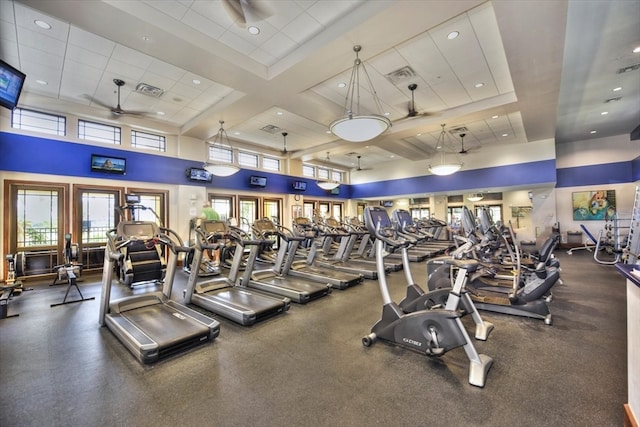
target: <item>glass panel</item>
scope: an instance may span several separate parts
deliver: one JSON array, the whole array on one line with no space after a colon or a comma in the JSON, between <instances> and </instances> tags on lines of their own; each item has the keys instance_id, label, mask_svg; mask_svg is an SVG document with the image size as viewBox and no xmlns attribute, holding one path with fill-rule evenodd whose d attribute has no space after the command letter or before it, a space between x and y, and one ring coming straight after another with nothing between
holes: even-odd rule
<instances>
[{"instance_id":1,"label":"glass panel","mask_svg":"<svg viewBox=\"0 0 640 427\"><path fill-rule=\"evenodd\" d=\"M303 205L303 216L309 219L313 219L314 215L314 211L315 203L313 202L304 202Z\"/></svg>"},{"instance_id":2,"label":"glass panel","mask_svg":"<svg viewBox=\"0 0 640 427\"><path fill-rule=\"evenodd\" d=\"M238 163L243 166L247 166L257 168L258 166L258 156L254 154L250 153L243 152L239 152L238 155Z\"/></svg>"},{"instance_id":3,"label":"glass panel","mask_svg":"<svg viewBox=\"0 0 640 427\"><path fill-rule=\"evenodd\" d=\"M210 160L227 163L233 163L233 152L231 149L225 148L218 146L209 145L208 155Z\"/></svg>"},{"instance_id":4,"label":"glass panel","mask_svg":"<svg viewBox=\"0 0 640 427\"><path fill-rule=\"evenodd\" d=\"M106 233L110 230L116 227L116 210L117 192L110 193L85 191L81 193L82 212L81 243L98 243L107 242Z\"/></svg>"},{"instance_id":5,"label":"glass panel","mask_svg":"<svg viewBox=\"0 0 640 427\"><path fill-rule=\"evenodd\" d=\"M62 136L66 135L66 117L44 113L36 111L17 108L12 111L12 128L34 131L42 133L52 134Z\"/></svg>"},{"instance_id":6,"label":"glass panel","mask_svg":"<svg viewBox=\"0 0 640 427\"><path fill-rule=\"evenodd\" d=\"M329 170L325 168L319 168L321 167L317 168L317 175L319 179L325 179L325 180L329 179Z\"/></svg>"},{"instance_id":7,"label":"glass panel","mask_svg":"<svg viewBox=\"0 0 640 427\"><path fill-rule=\"evenodd\" d=\"M245 199L239 201L239 211L240 215L239 224L242 229L247 232L250 232L250 228L253 223L258 217L258 199Z\"/></svg>"},{"instance_id":8,"label":"glass panel","mask_svg":"<svg viewBox=\"0 0 640 427\"><path fill-rule=\"evenodd\" d=\"M460 227L461 223L462 211L462 207L449 207L448 209L447 220L448 224L455 228Z\"/></svg>"},{"instance_id":9,"label":"glass panel","mask_svg":"<svg viewBox=\"0 0 640 427\"><path fill-rule=\"evenodd\" d=\"M327 202L319 202L318 207L318 213L321 218L327 218L330 214L330 204Z\"/></svg>"},{"instance_id":10,"label":"glass panel","mask_svg":"<svg viewBox=\"0 0 640 427\"><path fill-rule=\"evenodd\" d=\"M78 138L92 141L109 143L114 144L121 144L121 130L119 127L96 123L83 120L78 120Z\"/></svg>"},{"instance_id":11,"label":"glass panel","mask_svg":"<svg viewBox=\"0 0 640 427\"><path fill-rule=\"evenodd\" d=\"M59 240L58 219L58 210L59 196L58 191L52 190L40 190L18 189L17 194L17 243L18 249L31 248L41 246L56 246Z\"/></svg>"},{"instance_id":12,"label":"glass panel","mask_svg":"<svg viewBox=\"0 0 640 427\"><path fill-rule=\"evenodd\" d=\"M315 167L313 166L307 165L303 165L303 176L310 177L315 177Z\"/></svg>"},{"instance_id":13,"label":"glass panel","mask_svg":"<svg viewBox=\"0 0 640 427\"><path fill-rule=\"evenodd\" d=\"M333 204L332 209L332 215L336 220L341 221L342 221L342 204Z\"/></svg>"},{"instance_id":14,"label":"glass panel","mask_svg":"<svg viewBox=\"0 0 640 427\"><path fill-rule=\"evenodd\" d=\"M278 159L267 157L263 157L263 168L267 170L280 171L280 160Z\"/></svg>"},{"instance_id":15,"label":"glass panel","mask_svg":"<svg viewBox=\"0 0 640 427\"><path fill-rule=\"evenodd\" d=\"M150 221L155 222L159 225L162 225L164 221L161 219L162 211L162 206L163 198L161 195L145 194L140 194L140 204L151 209L143 210L138 210L136 219L142 221Z\"/></svg>"},{"instance_id":16,"label":"glass panel","mask_svg":"<svg viewBox=\"0 0 640 427\"><path fill-rule=\"evenodd\" d=\"M342 182L342 176L343 176L342 172L332 170L331 173L331 180L335 181Z\"/></svg>"},{"instance_id":17,"label":"glass panel","mask_svg":"<svg viewBox=\"0 0 640 427\"><path fill-rule=\"evenodd\" d=\"M411 216L412 218L417 219L426 219L430 218L430 209L428 208L411 208L410 210Z\"/></svg>"},{"instance_id":18,"label":"glass panel","mask_svg":"<svg viewBox=\"0 0 640 427\"><path fill-rule=\"evenodd\" d=\"M232 209L232 198L211 198L210 200L211 206L218 214L221 220L227 221L233 216Z\"/></svg>"},{"instance_id":19,"label":"glass panel","mask_svg":"<svg viewBox=\"0 0 640 427\"><path fill-rule=\"evenodd\" d=\"M166 152L166 140L165 136L152 134L134 130L131 130L131 136L132 140L131 142L133 147L155 150L154 151Z\"/></svg>"},{"instance_id":20,"label":"glass panel","mask_svg":"<svg viewBox=\"0 0 640 427\"><path fill-rule=\"evenodd\" d=\"M278 224L281 224L280 205L279 200L264 200L263 205L263 210L264 214L263 216L272 220Z\"/></svg>"}]
</instances>

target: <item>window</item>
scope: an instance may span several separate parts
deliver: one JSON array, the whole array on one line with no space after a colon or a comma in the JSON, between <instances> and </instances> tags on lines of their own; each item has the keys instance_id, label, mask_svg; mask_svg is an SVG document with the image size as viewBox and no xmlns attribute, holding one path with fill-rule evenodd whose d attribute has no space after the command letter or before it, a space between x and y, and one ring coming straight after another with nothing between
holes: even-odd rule
<instances>
[{"instance_id":1,"label":"window","mask_svg":"<svg viewBox=\"0 0 640 427\"><path fill-rule=\"evenodd\" d=\"M81 244L96 243L104 243L107 239L107 232L116 227L116 209L118 198L118 192L99 192L83 191L81 195L82 213Z\"/></svg>"},{"instance_id":2,"label":"window","mask_svg":"<svg viewBox=\"0 0 640 427\"><path fill-rule=\"evenodd\" d=\"M96 123L83 120L78 120L78 138L92 141L116 144L121 144L121 128L114 126Z\"/></svg>"},{"instance_id":3,"label":"window","mask_svg":"<svg viewBox=\"0 0 640 427\"><path fill-rule=\"evenodd\" d=\"M410 208L410 213L412 218L417 219L429 219L430 217L430 208L421 207L419 208Z\"/></svg>"},{"instance_id":4,"label":"window","mask_svg":"<svg viewBox=\"0 0 640 427\"><path fill-rule=\"evenodd\" d=\"M131 143L133 147L148 149L161 152L166 152L166 140L165 136L152 134L134 130L131 130Z\"/></svg>"},{"instance_id":5,"label":"window","mask_svg":"<svg viewBox=\"0 0 640 427\"><path fill-rule=\"evenodd\" d=\"M59 190L18 189L17 194L17 247L21 249L31 248L41 246L56 246L59 240L58 217Z\"/></svg>"},{"instance_id":6,"label":"window","mask_svg":"<svg viewBox=\"0 0 640 427\"><path fill-rule=\"evenodd\" d=\"M30 110L17 108L12 111L12 128L62 136L66 135L66 117Z\"/></svg>"},{"instance_id":7,"label":"window","mask_svg":"<svg viewBox=\"0 0 640 427\"><path fill-rule=\"evenodd\" d=\"M279 171L280 171L280 160L275 158L269 157L263 157L262 165L264 169L268 170Z\"/></svg>"},{"instance_id":8,"label":"window","mask_svg":"<svg viewBox=\"0 0 640 427\"><path fill-rule=\"evenodd\" d=\"M239 152L238 155L238 161L239 165L251 167L256 168L258 167L258 155L250 153L244 152Z\"/></svg>"},{"instance_id":9,"label":"window","mask_svg":"<svg viewBox=\"0 0 640 427\"><path fill-rule=\"evenodd\" d=\"M208 154L209 160L226 163L233 163L233 150L218 146L209 145Z\"/></svg>"},{"instance_id":10,"label":"window","mask_svg":"<svg viewBox=\"0 0 640 427\"><path fill-rule=\"evenodd\" d=\"M325 168L318 167L317 170L317 176L319 179L323 179L328 180L329 178L329 169Z\"/></svg>"},{"instance_id":11,"label":"window","mask_svg":"<svg viewBox=\"0 0 640 427\"><path fill-rule=\"evenodd\" d=\"M282 219L280 212L280 207L281 205L279 200L271 199L265 199L263 202L263 217L270 219L279 225Z\"/></svg>"},{"instance_id":12,"label":"window","mask_svg":"<svg viewBox=\"0 0 640 427\"><path fill-rule=\"evenodd\" d=\"M307 164L303 165L303 176L310 177L315 177L315 167L310 165L305 165Z\"/></svg>"},{"instance_id":13,"label":"window","mask_svg":"<svg viewBox=\"0 0 640 427\"><path fill-rule=\"evenodd\" d=\"M343 176L342 172L333 170L331 172L331 180L339 182L342 182L342 176Z\"/></svg>"}]
</instances>

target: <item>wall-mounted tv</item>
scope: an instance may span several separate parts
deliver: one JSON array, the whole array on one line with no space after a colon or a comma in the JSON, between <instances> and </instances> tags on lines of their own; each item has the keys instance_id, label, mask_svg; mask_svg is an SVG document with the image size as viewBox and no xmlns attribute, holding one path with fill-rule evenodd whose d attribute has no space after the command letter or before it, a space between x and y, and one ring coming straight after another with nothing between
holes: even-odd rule
<instances>
[{"instance_id":1,"label":"wall-mounted tv","mask_svg":"<svg viewBox=\"0 0 640 427\"><path fill-rule=\"evenodd\" d=\"M256 176L251 176L250 179L250 185L260 187L265 187L267 184L267 179L266 177Z\"/></svg>"},{"instance_id":2,"label":"wall-mounted tv","mask_svg":"<svg viewBox=\"0 0 640 427\"><path fill-rule=\"evenodd\" d=\"M100 172L118 174L126 174L126 159L118 157L95 154L91 154L91 170Z\"/></svg>"},{"instance_id":3,"label":"wall-mounted tv","mask_svg":"<svg viewBox=\"0 0 640 427\"><path fill-rule=\"evenodd\" d=\"M212 174L205 169L197 168L187 168L186 171L186 175L188 179L192 181L205 182L212 182Z\"/></svg>"},{"instance_id":4,"label":"wall-mounted tv","mask_svg":"<svg viewBox=\"0 0 640 427\"><path fill-rule=\"evenodd\" d=\"M0 59L0 105L9 109L12 110L16 107L26 78L25 74Z\"/></svg>"},{"instance_id":5,"label":"wall-mounted tv","mask_svg":"<svg viewBox=\"0 0 640 427\"><path fill-rule=\"evenodd\" d=\"M293 189L297 191L306 191L307 186L307 182L303 181L295 181L293 184Z\"/></svg>"},{"instance_id":6,"label":"wall-mounted tv","mask_svg":"<svg viewBox=\"0 0 640 427\"><path fill-rule=\"evenodd\" d=\"M394 203L392 200L391 200L380 201L380 205L384 207L393 207Z\"/></svg>"}]
</instances>

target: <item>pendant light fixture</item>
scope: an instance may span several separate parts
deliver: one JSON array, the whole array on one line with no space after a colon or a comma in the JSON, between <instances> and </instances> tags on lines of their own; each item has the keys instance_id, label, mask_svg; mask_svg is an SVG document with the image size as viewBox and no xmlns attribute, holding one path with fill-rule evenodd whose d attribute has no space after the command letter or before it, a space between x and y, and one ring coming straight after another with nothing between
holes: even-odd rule
<instances>
[{"instance_id":1,"label":"pendant light fixture","mask_svg":"<svg viewBox=\"0 0 640 427\"><path fill-rule=\"evenodd\" d=\"M213 141L206 144L206 159L210 159L209 152L211 148L220 150L220 154L224 156L228 156L228 162L222 161L218 161L214 163L205 162L203 166L205 170L216 176L226 177L237 173L240 169L237 165L233 164L233 150L226 132L223 127L225 121L219 120L220 128Z\"/></svg>"},{"instance_id":2,"label":"pendant light fixture","mask_svg":"<svg viewBox=\"0 0 640 427\"><path fill-rule=\"evenodd\" d=\"M329 170L329 180L325 181L317 181L317 184L321 189L329 191L333 190L338 187L339 187L340 183L339 182L335 180L331 180L331 170ZM330 159L329 156L329 152L327 152L326 162L329 163Z\"/></svg>"},{"instance_id":3,"label":"pendant light fixture","mask_svg":"<svg viewBox=\"0 0 640 427\"><path fill-rule=\"evenodd\" d=\"M474 203L483 200L483 198L482 194L478 193L474 194L473 194L468 197L467 196L467 200Z\"/></svg>"},{"instance_id":4,"label":"pendant light fixture","mask_svg":"<svg viewBox=\"0 0 640 427\"><path fill-rule=\"evenodd\" d=\"M352 48L356 54L349 83L347 87L347 94L345 98L344 116L332 122L329 127L330 131L338 137L344 140L352 142L359 142L371 140L384 132L391 127L391 121L386 117L382 115L382 107L370 77L363 62L359 59L359 53L362 49L360 45L357 45ZM378 111L378 114L365 114L360 111L360 97L361 71L368 85L368 92L373 96L373 100Z\"/></svg>"},{"instance_id":5,"label":"pendant light fixture","mask_svg":"<svg viewBox=\"0 0 640 427\"><path fill-rule=\"evenodd\" d=\"M436 145L436 152L428 167L429 171L433 174L443 176L450 175L460 170L463 164L456 150L448 151L446 144L446 139L445 124L441 124L442 129L440 134L438 137ZM448 145L453 146L453 143Z\"/></svg>"}]
</instances>

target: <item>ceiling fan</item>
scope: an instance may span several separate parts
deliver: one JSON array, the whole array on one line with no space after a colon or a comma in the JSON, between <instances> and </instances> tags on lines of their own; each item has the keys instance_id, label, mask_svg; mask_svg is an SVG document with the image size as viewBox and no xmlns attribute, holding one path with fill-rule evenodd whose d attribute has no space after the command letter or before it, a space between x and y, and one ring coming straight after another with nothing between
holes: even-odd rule
<instances>
[{"instance_id":1,"label":"ceiling fan","mask_svg":"<svg viewBox=\"0 0 640 427\"><path fill-rule=\"evenodd\" d=\"M362 155L358 154L355 152L346 153L348 154L346 155L351 157L354 156L357 158L357 167L353 170L356 171L360 171L371 170L367 168L362 168L361 163L361 161Z\"/></svg>"},{"instance_id":2,"label":"ceiling fan","mask_svg":"<svg viewBox=\"0 0 640 427\"><path fill-rule=\"evenodd\" d=\"M123 80L115 78L113 81L117 88L117 103L116 107L112 107L111 105L98 101L89 97L93 103L101 106L101 107L109 109L114 116L130 115L137 116L142 116L148 114L145 112L139 111L125 110L121 108L120 101L120 95L121 97L120 88L126 84Z\"/></svg>"},{"instance_id":3,"label":"ceiling fan","mask_svg":"<svg viewBox=\"0 0 640 427\"><path fill-rule=\"evenodd\" d=\"M464 143L464 138L466 135L466 133L460 133L459 135L461 139L461 149L459 152L459 154L466 154L473 150L481 148L482 147L478 146L470 148L465 148Z\"/></svg>"},{"instance_id":4,"label":"ceiling fan","mask_svg":"<svg viewBox=\"0 0 640 427\"><path fill-rule=\"evenodd\" d=\"M240 26L243 26L248 23L257 22L265 19L271 16L272 12L264 1L248 0L222 0L223 5L228 14L235 23Z\"/></svg>"},{"instance_id":5,"label":"ceiling fan","mask_svg":"<svg viewBox=\"0 0 640 427\"><path fill-rule=\"evenodd\" d=\"M437 115L435 113L427 112L423 112L421 113L416 110L415 97L415 90L417 89L418 85L414 83L408 85L408 88L411 92L411 99L408 104L408 111L407 115L403 117L396 120L396 121L400 121L412 118L419 117L424 117Z\"/></svg>"}]
</instances>

